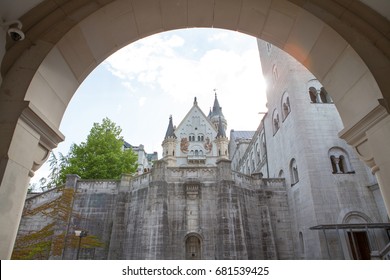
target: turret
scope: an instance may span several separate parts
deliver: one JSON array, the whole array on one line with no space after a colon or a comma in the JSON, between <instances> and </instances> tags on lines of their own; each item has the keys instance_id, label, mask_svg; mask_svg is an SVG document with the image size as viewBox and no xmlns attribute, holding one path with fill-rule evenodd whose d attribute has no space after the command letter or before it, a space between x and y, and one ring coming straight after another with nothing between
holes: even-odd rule
<instances>
[{"instance_id":1,"label":"turret","mask_svg":"<svg viewBox=\"0 0 390 280\"><path fill-rule=\"evenodd\" d=\"M170 116L168 126L164 140L162 144L163 150L163 158L168 164L168 166L175 166L175 156L176 142L177 138L175 134L175 129L173 125L172 116Z\"/></svg>"},{"instance_id":2,"label":"turret","mask_svg":"<svg viewBox=\"0 0 390 280\"><path fill-rule=\"evenodd\" d=\"M216 92L215 94L215 98L213 107L208 116L208 117L210 120L214 125L217 130L221 119L223 127L223 128L226 132L227 126L227 122L222 112L222 108L219 103Z\"/></svg>"},{"instance_id":3,"label":"turret","mask_svg":"<svg viewBox=\"0 0 390 280\"><path fill-rule=\"evenodd\" d=\"M218 153L218 159L229 159L228 151L229 141L226 135L226 134L221 116L219 116L218 127L218 132L216 138L216 142Z\"/></svg>"}]
</instances>

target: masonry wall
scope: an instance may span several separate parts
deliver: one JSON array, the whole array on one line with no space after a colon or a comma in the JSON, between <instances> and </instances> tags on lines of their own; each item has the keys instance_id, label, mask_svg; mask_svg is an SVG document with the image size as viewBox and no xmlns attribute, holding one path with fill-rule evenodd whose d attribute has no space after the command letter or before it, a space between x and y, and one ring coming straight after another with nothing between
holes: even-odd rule
<instances>
[{"instance_id":1,"label":"masonry wall","mask_svg":"<svg viewBox=\"0 0 390 280\"><path fill-rule=\"evenodd\" d=\"M373 194L368 187L376 183L374 178L365 165L360 161L355 153L338 135L343 126L336 107L333 103L316 103L311 100L309 94L309 89L312 85L318 89L322 86L311 73L294 59L279 49L259 40L258 42L263 71L268 85L267 95L269 112L265 118L264 124L267 146L267 155L270 177L275 177L282 173L286 179L288 197L293 225L292 236L296 258L317 259L329 258L324 237L319 231L311 231L310 227L321 224L349 223L346 218L352 214L362 217L361 222L386 222L380 214ZM351 167L348 172L338 173L333 172L329 152L334 146L346 152ZM348 258L349 251L344 252L340 251L337 236L328 240L335 245L333 257L340 258ZM283 117L282 99L284 94L288 94L290 103L290 111L288 115ZM295 183L292 178L291 164L293 158L296 162L299 178ZM279 115L279 129L275 130L273 115L275 109Z\"/></svg>"},{"instance_id":2,"label":"masonry wall","mask_svg":"<svg viewBox=\"0 0 390 280\"><path fill-rule=\"evenodd\" d=\"M68 175L66 190L70 190L71 198L68 202L71 208L68 222L56 222L56 234L51 238L63 238L63 250L58 254L49 253L52 259L76 259L79 239L75 237L75 230L87 230L87 237L82 238L79 253L79 259L289 259L293 258L291 239L291 221L288 210L288 203L284 180L264 180L231 171L231 162L227 160L220 160L215 167L188 167L180 168L168 167L164 161L156 162L152 172L134 177L124 175L120 181L91 180L82 180L75 175ZM23 217L19 236L29 231L38 230L53 221L46 218L38 211L35 215ZM50 205L60 194L55 190L28 199L25 209L35 209L41 205ZM200 245L197 251L191 252L187 243L190 237L196 237Z\"/></svg>"},{"instance_id":3,"label":"masonry wall","mask_svg":"<svg viewBox=\"0 0 390 280\"><path fill-rule=\"evenodd\" d=\"M289 243L290 225L291 221L288 214L287 196L283 182L278 182L268 188L259 179L257 183L241 184L235 182L230 169L230 162L221 162L218 167L200 168L155 168L149 178L155 178L147 185L133 185L122 181L121 190L119 194L110 246L110 259L186 259L186 239L190 236L196 236L201 240L201 259L275 259L280 258L287 259L293 257Z\"/></svg>"}]
</instances>

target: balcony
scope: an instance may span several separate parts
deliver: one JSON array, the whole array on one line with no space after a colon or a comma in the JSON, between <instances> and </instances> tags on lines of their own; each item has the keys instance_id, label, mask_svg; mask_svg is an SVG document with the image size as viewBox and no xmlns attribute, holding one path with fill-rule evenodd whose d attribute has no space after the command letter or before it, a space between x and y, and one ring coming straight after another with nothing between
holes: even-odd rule
<instances>
[{"instance_id":1,"label":"balcony","mask_svg":"<svg viewBox=\"0 0 390 280\"><path fill-rule=\"evenodd\" d=\"M187 158L187 159L189 163L198 164L205 164L206 160L206 156L204 155L189 155Z\"/></svg>"}]
</instances>

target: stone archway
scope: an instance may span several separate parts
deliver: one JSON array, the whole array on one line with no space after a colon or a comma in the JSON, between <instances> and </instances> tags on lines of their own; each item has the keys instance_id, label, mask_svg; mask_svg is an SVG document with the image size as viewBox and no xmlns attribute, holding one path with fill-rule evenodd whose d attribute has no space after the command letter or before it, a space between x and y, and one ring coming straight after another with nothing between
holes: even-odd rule
<instances>
[{"instance_id":1,"label":"stone archway","mask_svg":"<svg viewBox=\"0 0 390 280\"><path fill-rule=\"evenodd\" d=\"M8 42L6 52L1 64L2 82L0 90L0 200L1 224L10 225L0 230L0 258L4 259L10 256L22 209L29 177L46 159L48 154L64 137L58 130L62 117L71 98L82 81L98 64L118 49L145 36L173 29L195 27L215 27L238 31L266 40L289 53L309 69L327 89L337 107L345 128L339 135L356 148L359 155L376 173L388 210L390 209L390 149L387 142L390 137L389 103L390 99L390 81L387 76L390 71L389 22L359 1L353 1L348 5L340 0L314 1L280 0L181 0L171 1L149 0L124 0L88 1L68 0L59 4L54 0L46 0L20 18L24 25L26 40L19 42Z\"/></svg>"}]
</instances>

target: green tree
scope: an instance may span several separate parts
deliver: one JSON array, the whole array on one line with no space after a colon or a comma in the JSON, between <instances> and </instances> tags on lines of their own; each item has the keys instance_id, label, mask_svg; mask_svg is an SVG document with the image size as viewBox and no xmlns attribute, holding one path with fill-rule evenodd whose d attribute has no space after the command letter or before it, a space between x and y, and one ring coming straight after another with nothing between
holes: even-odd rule
<instances>
[{"instance_id":1,"label":"green tree","mask_svg":"<svg viewBox=\"0 0 390 280\"><path fill-rule=\"evenodd\" d=\"M138 168L137 155L130 149L123 150L124 140L120 135L123 130L108 118L104 118L101 123L94 123L91 129L86 141L79 144L73 144L70 149L69 153L64 157L61 153L58 158L53 153L49 161L51 172L47 181L43 184L45 189L49 189L64 183L67 174L76 174L85 179L119 179L122 173L133 174Z\"/></svg>"}]
</instances>

